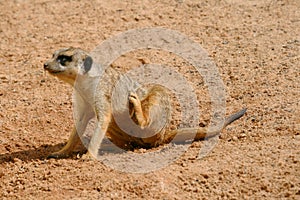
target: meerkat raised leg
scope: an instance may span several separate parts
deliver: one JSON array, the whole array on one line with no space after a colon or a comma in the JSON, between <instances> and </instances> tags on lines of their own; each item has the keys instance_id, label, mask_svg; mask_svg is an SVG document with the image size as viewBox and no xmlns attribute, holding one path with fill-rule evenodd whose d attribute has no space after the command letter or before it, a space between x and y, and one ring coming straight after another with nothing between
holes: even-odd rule
<instances>
[{"instance_id":1,"label":"meerkat raised leg","mask_svg":"<svg viewBox=\"0 0 300 200\"><path fill-rule=\"evenodd\" d=\"M128 99L132 107L131 112L131 117L133 121L143 129L147 128L149 131L146 132L146 135L138 141L140 147L145 148L149 148L161 145L164 137L165 128L168 124L170 119L170 102L169 95L166 89L162 86L158 85L154 85L147 89L147 92L141 97L135 93L131 92Z\"/></svg>"},{"instance_id":2,"label":"meerkat raised leg","mask_svg":"<svg viewBox=\"0 0 300 200\"><path fill-rule=\"evenodd\" d=\"M143 111L142 104L142 103L139 98L137 94L132 92L131 92L129 96L129 102L132 103L133 107L132 114L131 112L131 117L135 116L138 124L142 129L146 126L149 125L149 120L150 122L149 115L149 110L150 109L145 109L145 107ZM146 107L148 108L148 106Z\"/></svg>"},{"instance_id":3,"label":"meerkat raised leg","mask_svg":"<svg viewBox=\"0 0 300 200\"><path fill-rule=\"evenodd\" d=\"M137 124L143 128L150 125L153 122L157 120L161 120L162 118L163 113L165 117L169 117L170 111L170 101L167 93L165 88L159 85L154 85L148 89L148 92L140 99L138 95L132 91L129 96L129 101L133 106L133 112L131 115L136 118ZM166 122L168 121L167 119Z\"/></svg>"}]
</instances>

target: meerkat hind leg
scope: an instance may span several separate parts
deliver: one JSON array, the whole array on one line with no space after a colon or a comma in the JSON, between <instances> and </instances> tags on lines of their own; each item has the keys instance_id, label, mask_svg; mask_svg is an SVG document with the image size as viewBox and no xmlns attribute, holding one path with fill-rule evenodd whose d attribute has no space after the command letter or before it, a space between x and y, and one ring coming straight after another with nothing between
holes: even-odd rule
<instances>
[{"instance_id":1,"label":"meerkat hind leg","mask_svg":"<svg viewBox=\"0 0 300 200\"><path fill-rule=\"evenodd\" d=\"M159 85L155 85L148 88L146 93L141 97L134 93L130 93L129 97L129 101L133 106L133 111L132 118L142 129L148 127L154 132L148 132L149 135L137 141L138 145L143 148L149 148L157 146L162 143L164 136L164 127L168 124L169 120L170 110L170 101L167 92L165 88Z\"/></svg>"}]
</instances>

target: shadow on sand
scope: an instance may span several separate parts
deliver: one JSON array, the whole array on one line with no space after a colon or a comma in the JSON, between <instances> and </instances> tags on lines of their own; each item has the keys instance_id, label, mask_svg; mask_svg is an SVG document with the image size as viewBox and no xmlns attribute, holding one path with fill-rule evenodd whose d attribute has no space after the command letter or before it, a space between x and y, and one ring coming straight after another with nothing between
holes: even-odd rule
<instances>
[{"instance_id":1,"label":"shadow on sand","mask_svg":"<svg viewBox=\"0 0 300 200\"><path fill-rule=\"evenodd\" d=\"M28 161L37 160L42 160L47 159L47 156L51 153L57 151L62 148L65 144L66 143L59 143L61 144L52 145L48 145L48 144L40 146L41 147L31 149L13 152L4 154L0 154L0 164L2 164L6 162L14 162L15 159L19 159L26 162Z\"/></svg>"}]
</instances>

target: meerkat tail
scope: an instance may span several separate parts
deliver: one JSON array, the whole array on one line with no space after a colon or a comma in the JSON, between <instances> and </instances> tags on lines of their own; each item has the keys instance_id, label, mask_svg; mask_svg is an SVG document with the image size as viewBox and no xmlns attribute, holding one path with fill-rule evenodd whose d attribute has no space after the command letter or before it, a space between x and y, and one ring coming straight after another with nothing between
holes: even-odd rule
<instances>
[{"instance_id":1,"label":"meerkat tail","mask_svg":"<svg viewBox=\"0 0 300 200\"><path fill-rule=\"evenodd\" d=\"M209 131L207 127L189 128L185 128L174 130L167 132L165 139L165 141L169 142L171 141L174 143L182 143L189 140L200 140L205 138L209 138L218 135L222 129L223 129L228 125L240 118L245 114L247 109L245 108L234 114L233 114L226 118L224 124L222 128L217 130L210 130Z\"/></svg>"},{"instance_id":2,"label":"meerkat tail","mask_svg":"<svg viewBox=\"0 0 300 200\"><path fill-rule=\"evenodd\" d=\"M247 108L245 108L231 115L225 119L225 122L223 128L224 128L228 125L242 117L246 112L247 110Z\"/></svg>"}]
</instances>

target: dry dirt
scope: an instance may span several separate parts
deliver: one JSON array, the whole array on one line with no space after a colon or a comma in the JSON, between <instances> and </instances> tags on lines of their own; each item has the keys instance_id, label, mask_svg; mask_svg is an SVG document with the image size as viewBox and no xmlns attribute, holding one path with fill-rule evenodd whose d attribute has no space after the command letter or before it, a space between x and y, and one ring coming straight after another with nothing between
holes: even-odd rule
<instances>
[{"instance_id":1,"label":"dry dirt","mask_svg":"<svg viewBox=\"0 0 300 200\"><path fill-rule=\"evenodd\" d=\"M13 0L0 2L0 61L1 65L0 82L0 199L207 199L300 199L300 53L300 2L296 0L272 0L262 1L256 0L192 1L188 0L166 1L88 1ZM205 142L194 142L186 153L177 160L164 168L147 173L128 173L115 170L100 162L79 159L76 154L66 159L46 159L48 154L62 147L66 141L73 124L72 109L72 88L43 71L43 62L50 58L54 50L70 46L80 47L90 51L107 38L124 31L144 27L163 27L181 32L201 45L209 54L218 67L221 76L226 87L227 115L243 107L248 107L247 114L223 131L219 141L210 154L201 159L197 159L199 151ZM194 77L186 62L166 58L164 53L151 52L148 60L173 65L193 83L199 83L196 92L203 109L209 113L209 106L202 92L203 82ZM138 62L144 54L132 53L132 61L128 58L124 65ZM207 124L209 115L201 115L201 124Z\"/></svg>"}]
</instances>

